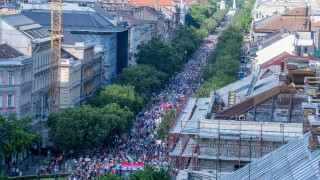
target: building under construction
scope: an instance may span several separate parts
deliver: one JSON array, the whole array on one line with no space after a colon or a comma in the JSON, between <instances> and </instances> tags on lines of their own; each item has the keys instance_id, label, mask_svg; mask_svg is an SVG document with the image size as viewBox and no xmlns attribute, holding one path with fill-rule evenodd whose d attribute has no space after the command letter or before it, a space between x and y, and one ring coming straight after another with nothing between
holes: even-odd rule
<instances>
[{"instance_id":1,"label":"building under construction","mask_svg":"<svg viewBox=\"0 0 320 180\"><path fill-rule=\"evenodd\" d=\"M316 76L314 70L306 69L299 69L297 64L293 69L291 63L286 62L282 65L285 69L280 66L272 66L266 69L263 69L245 78L220 89L212 92L210 98L189 98L182 109L178 110L176 118L172 124L170 132L169 143L169 154L171 158L172 167L177 170L189 169L194 177L200 176L197 172L209 179L217 178L218 179L225 175L242 167L246 164L261 157L287 143L290 141L303 136L303 131L304 111L302 105L308 101L308 96L299 84L303 84L305 77L309 77Z\"/></svg>"}]
</instances>

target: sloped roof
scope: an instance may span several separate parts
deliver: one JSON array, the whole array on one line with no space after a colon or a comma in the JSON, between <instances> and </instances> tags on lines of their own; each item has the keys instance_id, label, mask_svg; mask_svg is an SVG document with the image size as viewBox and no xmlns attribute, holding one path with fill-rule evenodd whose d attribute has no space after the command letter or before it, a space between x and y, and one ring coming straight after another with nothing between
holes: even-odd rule
<instances>
[{"instance_id":1,"label":"sloped roof","mask_svg":"<svg viewBox=\"0 0 320 180\"><path fill-rule=\"evenodd\" d=\"M198 0L185 0L185 4L193 4L198 3Z\"/></svg>"},{"instance_id":2,"label":"sloped roof","mask_svg":"<svg viewBox=\"0 0 320 180\"><path fill-rule=\"evenodd\" d=\"M308 12L308 8L306 7L300 7L291 10L281 15L275 15L265 19L260 22L258 22L254 23L254 30L257 31L275 31L280 30L284 27L286 27L290 30L301 31L308 31L309 29L309 25ZM289 17L291 16L300 16L299 18Z\"/></svg>"},{"instance_id":3,"label":"sloped roof","mask_svg":"<svg viewBox=\"0 0 320 180\"><path fill-rule=\"evenodd\" d=\"M107 19L98 13L96 12L74 11L63 11L62 14L62 28L67 30L70 31L79 31L102 32L121 32L124 30L115 26ZM51 28L50 23L50 19L51 15L50 11L46 10L31 10L26 11L22 11L22 14L35 21L45 27L49 29Z\"/></svg>"},{"instance_id":4,"label":"sloped roof","mask_svg":"<svg viewBox=\"0 0 320 180\"><path fill-rule=\"evenodd\" d=\"M273 65L281 65L281 63L285 61L285 60L289 58L293 59L297 59L297 60L299 59L304 60L308 59L309 60L313 60L317 59L311 56L304 57L302 56L297 56L291 55L286 52L284 52L279 55L269 60L261 65L261 68L264 69L269 67Z\"/></svg>"},{"instance_id":5,"label":"sloped roof","mask_svg":"<svg viewBox=\"0 0 320 180\"><path fill-rule=\"evenodd\" d=\"M168 0L158 0L158 4L156 5L162 5L171 6L175 5L175 4Z\"/></svg>"},{"instance_id":6,"label":"sloped roof","mask_svg":"<svg viewBox=\"0 0 320 180\"><path fill-rule=\"evenodd\" d=\"M221 180L239 180L252 179L274 180L275 179L300 179L317 180L319 176L318 172L320 157L320 150L317 150L311 153L309 149L309 141L310 133L306 133L302 139L298 139L294 140L274 151L253 162L248 164L244 167L236 171L221 178Z\"/></svg>"},{"instance_id":7,"label":"sloped roof","mask_svg":"<svg viewBox=\"0 0 320 180\"><path fill-rule=\"evenodd\" d=\"M153 5L168 6L174 6L175 4L169 0L131 0L130 2L131 4L140 5Z\"/></svg>"},{"instance_id":8,"label":"sloped roof","mask_svg":"<svg viewBox=\"0 0 320 180\"><path fill-rule=\"evenodd\" d=\"M75 42L84 42L84 40L74 35L69 32L67 32L63 33L64 37L62 39L62 44L65 45L75 45Z\"/></svg>"},{"instance_id":9,"label":"sloped roof","mask_svg":"<svg viewBox=\"0 0 320 180\"><path fill-rule=\"evenodd\" d=\"M298 7L296 8L295 8L284 13L283 16L307 16L308 14L308 7Z\"/></svg>"},{"instance_id":10,"label":"sloped roof","mask_svg":"<svg viewBox=\"0 0 320 180\"><path fill-rule=\"evenodd\" d=\"M46 29L29 18L25 16L22 14L14 14L10 15L4 15L0 16L1 20L2 19L10 25L15 28L19 31L23 33L31 39L37 39L46 38L50 37L50 32Z\"/></svg>"},{"instance_id":11,"label":"sloped roof","mask_svg":"<svg viewBox=\"0 0 320 180\"><path fill-rule=\"evenodd\" d=\"M7 44L1 44L0 47L0 58L13 58L21 56L23 56L23 54L9 45Z\"/></svg>"},{"instance_id":12,"label":"sloped roof","mask_svg":"<svg viewBox=\"0 0 320 180\"><path fill-rule=\"evenodd\" d=\"M70 53L67 51L63 49L61 49L61 58L63 59L67 59L71 58L76 61L79 60L78 58L74 56Z\"/></svg>"},{"instance_id":13,"label":"sloped roof","mask_svg":"<svg viewBox=\"0 0 320 180\"><path fill-rule=\"evenodd\" d=\"M12 26L15 27L17 27L27 25L36 24L35 22L22 14L14 14L10 15L4 15L0 16L1 18L2 19Z\"/></svg>"},{"instance_id":14,"label":"sloped roof","mask_svg":"<svg viewBox=\"0 0 320 180\"><path fill-rule=\"evenodd\" d=\"M122 13L123 17L125 21L130 21L131 24L138 24L143 23L131 15L127 13Z\"/></svg>"}]
</instances>

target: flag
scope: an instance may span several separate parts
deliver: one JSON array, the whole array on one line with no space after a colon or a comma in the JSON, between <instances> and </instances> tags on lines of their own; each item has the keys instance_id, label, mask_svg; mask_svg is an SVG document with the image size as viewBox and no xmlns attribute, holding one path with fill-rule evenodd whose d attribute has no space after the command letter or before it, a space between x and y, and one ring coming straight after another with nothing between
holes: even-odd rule
<instances>
[{"instance_id":1,"label":"flag","mask_svg":"<svg viewBox=\"0 0 320 180\"><path fill-rule=\"evenodd\" d=\"M135 167L144 166L144 162L133 163L129 163L125 161L124 162L123 160L121 165L125 167Z\"/></svg>"}]
</instances>

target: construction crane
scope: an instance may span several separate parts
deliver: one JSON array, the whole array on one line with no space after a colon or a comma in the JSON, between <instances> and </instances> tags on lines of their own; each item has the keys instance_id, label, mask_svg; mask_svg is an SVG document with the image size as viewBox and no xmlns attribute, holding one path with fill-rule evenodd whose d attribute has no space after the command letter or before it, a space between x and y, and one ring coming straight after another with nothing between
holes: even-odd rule
<instances>
[{"instance_id":1,"label":"construction crane","mask_svg":"<svg viewBox=\"0 0 320 180\"><path fill-rule=\"evenodd\" d=\"M51 38L50 59L50 100L49 111L50 113L55 112L60 110L60 94L61 62L61 46L62 24L62 0L51 0Z\"/></svg>"}]
</instances>

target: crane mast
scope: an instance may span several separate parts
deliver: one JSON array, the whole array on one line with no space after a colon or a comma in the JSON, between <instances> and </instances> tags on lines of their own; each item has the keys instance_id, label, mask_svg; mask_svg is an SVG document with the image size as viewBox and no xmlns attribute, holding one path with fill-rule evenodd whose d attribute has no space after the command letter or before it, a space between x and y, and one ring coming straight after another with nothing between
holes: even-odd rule
<instances>
[{"instance_id":1,"label":"crane mast","mask_svg":"<svg viewBox=\"0 0 320 180\"><path fill-rule=\"evenodd\" d=\"M62 0L51 0L51 35L50 62L50 100L49 111L50 113L55 112L60 110L60 96L61 64L61 45L62 23Z\"/></svg>"}]
</instances>

